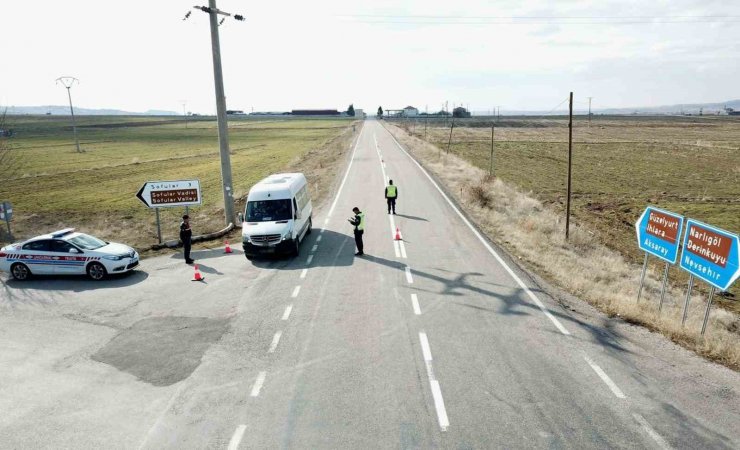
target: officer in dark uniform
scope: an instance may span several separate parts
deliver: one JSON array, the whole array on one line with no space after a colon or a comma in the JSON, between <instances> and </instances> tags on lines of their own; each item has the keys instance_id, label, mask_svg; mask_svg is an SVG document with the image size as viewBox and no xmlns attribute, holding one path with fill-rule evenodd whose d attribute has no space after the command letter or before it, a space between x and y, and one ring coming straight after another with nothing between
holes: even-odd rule
<instances>
[{"instance_id":1,"label":"officer in dark uniform","mask_svg":"<svg viewBox=\"0 0 740 450\"><path fill-rule=\"evenodd\" d=\"M389 185L385 189L385 197L387 201L388 210L388 214L391 214L391 210L394 215L396 214L395 210L395 206L398 195L398 188L393 184L393 180L389 180Z\"/></svg>"},{"instance_id":2,"label":"officer in dark uniform","mask_svg":"<svg viewBox=\"0 0 740 450\"><path fill-rule=\"evenodd\" d=\"M180 240L182 241L184 249L184 256L186 264L191 264L195 261L190 257L191 247L192 232L189 220L189 215L183 215L182 219L183 219L180 225Z\"/></svg>"},{"instance_id":3,"label":"officer in dark uniform","mask_svg":"<svg viewBox=\"0 0 740 450\"><path fill-rule=\"evenodd\" d=\"M365 215L360 211L358 207L354 207L353 210L355 217L347 220L354 226L354 234L357 250L356 256L360 256L364 255L363 248L364 250L363 237L365 225Z\"/></svg>"}]
</instances>

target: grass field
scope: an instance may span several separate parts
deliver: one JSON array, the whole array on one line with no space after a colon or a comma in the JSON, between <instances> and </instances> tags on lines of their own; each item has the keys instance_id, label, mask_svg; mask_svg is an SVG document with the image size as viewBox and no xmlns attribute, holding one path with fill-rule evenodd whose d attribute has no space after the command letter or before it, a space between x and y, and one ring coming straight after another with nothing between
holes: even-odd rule
<instances>
[{"instance_id":1,"label":"grass field","mask_svg":"<svg viewBox=\"0 0 740 450\"><path fill-rule=\"evenodd\" d=\"M590 127L586 118L574 118L572 180L574 219L594 232L603 243L625 255L634 263L641 263L643 254L637 248L634 223L647 205L655 205L736 233L740 232L740 117L717 116L644 118L595 116ZM524 190L560 211L565 209L568 142L567 118L501 118L495 126L494 175ZM456 119L449 151L486 170L490 167L491 120L474 119ZM450 125L440 122L427 124L426 140L446 151L450 134ZM740 286L736 283L727 296L719 299L724 307L740 312ZM416 121L393 121L420 138L425 138L423 118ZM672 269L670 278L677 283L684 283L687 278L679 269Z\"/></svg>"},{"instance_id":2,"label":"grass field","mask_svg":"<svg viewBox=\"0 0 740 450\"><path fill-rule=\"evenodd\" d=\"M196 233L214 231L224 226L217 125L213 118L190 119L186 127L182 118L160 117L79 117L77 121L82 153L76 152L69 118L57 116L7 116L8 125L16 134L5 142L11 145L11 161L0 174L0 200L11 200L15 210L14 233L16 238L27 237L62 226L73 226L142 248L157 243L154 213L134 197L143 182L152 180L200 179L204 205L191 209ZM230 120L229 131L234 190L237 198L243 196L254 183L268 174L284 170L303 157L326 147L331 142L352 131L352 121L339 119L261 119L239 118ZM164 238L176 238L178 219L184 208L163 208L162 225Z\"/></svg>"}]
</instances>

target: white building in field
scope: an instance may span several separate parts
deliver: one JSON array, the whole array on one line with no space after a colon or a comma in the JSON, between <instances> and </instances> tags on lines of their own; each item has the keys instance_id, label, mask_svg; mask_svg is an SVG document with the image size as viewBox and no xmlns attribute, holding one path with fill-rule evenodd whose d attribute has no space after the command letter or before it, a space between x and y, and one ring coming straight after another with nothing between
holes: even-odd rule
<instances>
[{"instance_id":1,"label":"white building in field","mask_svg":"<svg viewBox=\"0 0 740 450\"><path fill-rule=\"evenodd\" d=\"M419 110L416 108L412 106L406 106L402 111L402 115L405 117L417 117L419 114Z\"/></svg>"}]
</instances>

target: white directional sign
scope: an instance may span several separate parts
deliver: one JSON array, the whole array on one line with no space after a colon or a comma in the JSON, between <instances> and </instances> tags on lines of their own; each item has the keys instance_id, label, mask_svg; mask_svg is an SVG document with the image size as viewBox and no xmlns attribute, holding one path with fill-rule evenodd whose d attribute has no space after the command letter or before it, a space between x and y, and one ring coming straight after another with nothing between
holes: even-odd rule
<instances>
[{"instance_id":1,"label":"white directional sign","mask_svg":"<svg viewBox=\"0 0 740 450\"><path fill-rule=\"evenodd\" d=\"M181 180L177 181L158 181L148 182L143 185L136 195L147 207L152 208L200 205L202 202L199 180Z\"/></svg>"}]
</instances>

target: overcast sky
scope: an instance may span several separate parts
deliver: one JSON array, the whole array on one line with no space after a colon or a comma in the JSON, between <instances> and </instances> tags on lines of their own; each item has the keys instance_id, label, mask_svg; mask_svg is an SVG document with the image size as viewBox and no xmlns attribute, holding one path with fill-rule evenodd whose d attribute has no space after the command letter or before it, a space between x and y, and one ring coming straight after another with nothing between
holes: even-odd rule
<instances>
[{"instance_id":1,"label":"overcast sky","mask_svg":"<svg viewBox=\"0 0 740 450\"><path fill-rule=\"evenodd\" d=\"M727 0L601 0L597 1L509 0L492 1L376 0L365 2L334 0L252 2L219 0L219 8L246 16L246 23L229 19L219 28L228 108L259 111L301 108L346 108L350 102L367 111L411 105L437 111L445 101L467 104L473 110L488 110L500 104L502 110L550 110L575 91L576 107L584 107L590 95L596 108L623 107L721 101L740 98L740 2ZM203 113L215 112L211 51L207 14L192 9L192 5L207 0L128 1L114 2L68 0L63 2L42 0L27 2L4 2L0 14L0 32L3 41L0 68L0 104L10 106L66 104L66 92L53 81L61 75L75 75L81 83L72 90L76 106L141 111L151 109L182 111L182 99L187 101L187 110ZM182 21L186 11L193 11L189 20Z\"/></svg>"}]
</instances>

